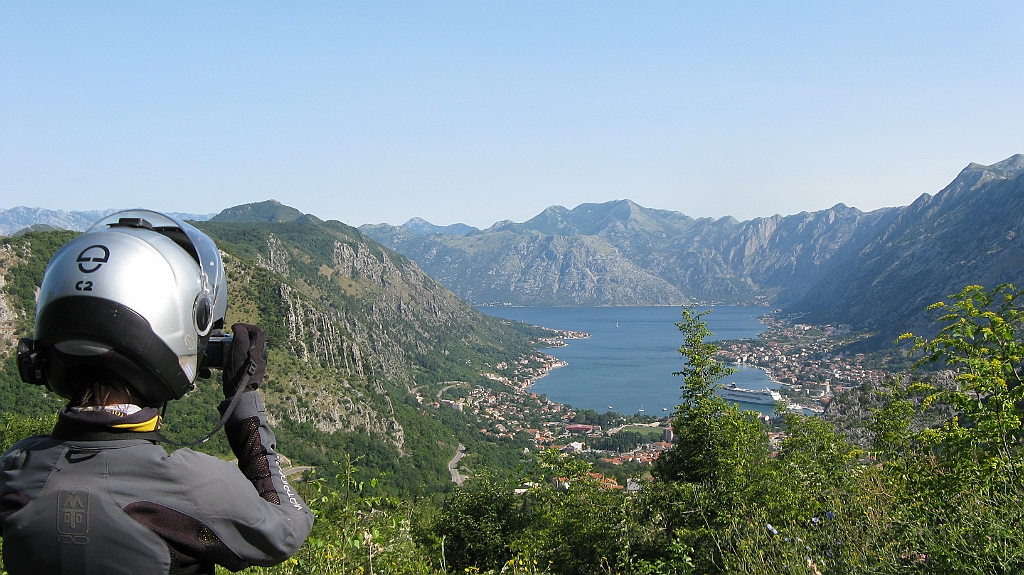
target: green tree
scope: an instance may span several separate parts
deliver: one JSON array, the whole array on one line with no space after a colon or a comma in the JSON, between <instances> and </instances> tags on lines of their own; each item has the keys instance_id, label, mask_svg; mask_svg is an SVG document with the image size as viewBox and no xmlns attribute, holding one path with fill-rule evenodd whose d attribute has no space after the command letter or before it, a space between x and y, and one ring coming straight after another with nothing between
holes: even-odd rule
<instances>
[{"instance_id":1,"label":"green tree","mask_svg":"<svg viewBox=\"0 0 1024 575\"><path fill-rule=\"evenodd\" d=\"M452 492L435 518L431 533L421 536L421 540L430 542L437 555L443 555L444 564L460 572L468 568L489 569L499 569L513 557L512 545L533 521L532 510L524 504L526 500L516 495L513 490L516 485L505 481L498 481L487 475L474 478Z\"/></svg>"},{"instance_id":2,"label":"green tree","mask_svg":"<svg viewBox=\"0 0 1024 575\"><path fill-rule=\"evenodd\" d=\"M372 573L383 575L405 575L435 573L430 560L413 539L408 507L397 500L380 494L377 477L366 481L357 478L363 474L347 456L344 460L335 464L341 470L332 482L312 475L296 485L300 488L316 519L308 539L295 556L274 567L252 567L246 572L270 575L303 575L312 573L328 575L358 575ZM218 573L228 573L222 568L218 568Z\"/></svg>"},{"instance_id":3,"label":"green tree","mask_svg":"<svg viewBox=\"0 0 1024 575\"><path fill-rule=\"evenodd\" d=\"M700 483L717 490L731 491L742 487L750 473L765 461L770 448L762 425L755 412L741 412L735 404L724 400L715 393L718 381L736 371L715 360L717 346L704 341L711 334L702 318L711 310L696 313L693 305L682 309L683 321L675 323L685 339L678 351L686 358L686 363L679 372L673 374L683 376L682 403L676 407L676 417L673 422L673 429L677 437L676 446L659 458L652 472L658 479Z\"/></svg>"},{"instance_id":4,"label":"green tree","mask_svg":"<svg viewBox=\"0 0 1024 575\"><path fill-rule=\"evenodd\" d=\"M1011 573L1024 571L1024 484L1020 476L1022 461L1022 418L1024 406L1021 365L1024 349L1020 336L1024 311L1017 301L1021 293L1015 286L1006 283L987 290L975 284L928 308L944 312L938 320L943 326L932 339L906 334L900 340L913 339L913 352L922 354L914 367L931 366L954 371L954 385L943 386L921 380L895 389L887 409L878 411L872 424L881 438L875 444L884 449L889 479L898 489L900 497L896 507L904 511L902 521L893 521L894 546L903 549L901 556L921 556L922 572L943 573ZM939 402L951 406L956 414L940 425L917 430L910 428L912 406L919 411Z\"/></svg>"},{"instance_id":5,"label":"green tree","mask_svg":"<svg viewBox=\"0 0 1024 575\"><path fill-rule=\"evenodd\" d=\"M693 306L683 308L681 321L676 324L685 339L678 351L687 359L684 368L675 374L683 377L682 402L677 408L673 429L677 438L676 445L657 459L651 474L667 484L663 490L664 550L680 545L694 549L694 562L698 571L714 571L725 568L728 543L724 536L751 501L760 501L764 495L770 450L767 431L755 412L740 411L736 404L724 400L715 393L718 381L736 371L714 360L718 347L704 340L711 334L702 318L710 311L697 313Z\"/></svg>"},{"instance_id":6,"label":"green tree","mask_svg":"<svg viewBox=\"0 0 1024 575\"><path fill-rule=\"evenodd\" d=\"M767 491L764 506L767 512L766 518L779 524L783 522L832 515L847 504L846 497L860 486L856 483L862 479L862 466L858 461L861 452L844 441L829 423L818 417L810 417L787 412L784 416L786 435L771 466L775 477L774 485L764 486Z\"/></svg>"},{"instance_id":7,"label":"green tree","mask_svg":"<svg viewBox=\"0 0 1024 575\"><path fill-rule=\"evenodd\" d=\"M48 435L56 424L57 414L30 417L13 414L2 414L0 418L0 454L7 451L13 444L27 437L35 435Z\"/></svg>"}]
</instances>

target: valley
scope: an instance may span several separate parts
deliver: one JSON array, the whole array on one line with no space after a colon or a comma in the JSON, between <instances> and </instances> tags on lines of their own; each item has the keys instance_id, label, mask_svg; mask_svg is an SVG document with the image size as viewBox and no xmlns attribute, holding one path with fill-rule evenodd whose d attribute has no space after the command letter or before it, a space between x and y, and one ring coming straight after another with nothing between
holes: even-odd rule
<instances>
[{"instance_id":1,"label":"valley","mask_svg":"<svg viewBox=\"0 0 1024 575\"><path fill-rule=\"evenodd\" d=\"M763 368L782 384L788 401L817 410L836 393L907 365L892 361L895 333L930 325L921 310L973 276L990 283L1020 277L1024 251L1019 221L1024 155L989 166L972 164L935 197L924 195L911 206L864 213L840 204L828 210L747 221L694 219L677 212L645 208L627 200L567 209L556 206L523 223L499 222L484 231L464 225L438 226L416 219L404 226L369 225L356 228L303 213L273 201L236 206L196 223L219 242L229 277L229 321L247 321L267 326L272 364L265 394L283 441L298 462L332 468L338 450L373 453L365 470L404 476L397 484L447 490L446 464L459 442L467 448L467 464L513 462L524 446L535 449L554 443L557 427L575 419L569 407L533 396L528 386L559 363L537 349L587 334L554 331L483 315L464 300L512 305L623 305L739 302L778 306L781 311L768 317L767 339L722 343L721 360ZM54 399L16 384L9 351L16 336L31 332L32 284L38 284L45 260L69 232L32 232L6 241L0 261L6 358L3 393L5 410L32 415L55 405ZM169 435L180 440L201 434L216 385L210 385L171 406ZM21 208L3 214L20 224L68 223L89 213L56 215ZM226 452L226 444L213 442L209 450Z\"/></svg>"}]
</instances>

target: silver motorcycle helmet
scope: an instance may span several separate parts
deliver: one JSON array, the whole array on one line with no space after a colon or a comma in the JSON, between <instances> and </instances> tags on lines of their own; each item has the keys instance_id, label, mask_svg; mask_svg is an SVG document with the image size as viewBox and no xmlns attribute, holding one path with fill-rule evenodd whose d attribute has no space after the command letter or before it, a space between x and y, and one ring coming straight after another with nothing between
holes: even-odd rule
<instances>
[{"instance_id":1,"label":"silver motorcycle helmet","mask_svg":"<svg viewBox=\"0 0 1024 575\"><path fill-rule=\"evenodd\" d=\"M181 397L193 388L204 361L211 330L223 328L227 302L225 276L221 258L214 242L204 233L183 221L149 210L127 210L107 216L62 247L49 262L38 296L34 339L25 354L19 353L19 368L24 363L30 369L22 369L22 377L47 386L57 394L70 398L80 383L79 374L92 368L106 368L124 380L145 404L156 405Z\"/></svg>"}]
</instances>

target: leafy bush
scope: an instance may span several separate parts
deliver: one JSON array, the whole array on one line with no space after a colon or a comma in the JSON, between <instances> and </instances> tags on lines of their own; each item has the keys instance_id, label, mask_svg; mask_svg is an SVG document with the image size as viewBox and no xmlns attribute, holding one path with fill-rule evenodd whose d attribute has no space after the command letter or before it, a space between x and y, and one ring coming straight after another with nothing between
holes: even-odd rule
<instances>
[{"instance_id":1,"label":"leafy bush","mask_svg":"<svg viewBox=\"0 0 1024 575\"><path fill-rule=\"evenodd\" d=\"M315 574L333 575L366 574L373 573L382 575L431 573L435 572L429 559L413 540L410 507L395 499L376 494L378 480L358 481L359 470L349 459L338 464L342 470L336 478L339 488L334 488L322 478L310 478L302 484L303 494L316 518L311 534L297 554L282 564L271 568L250 568L251 573L282 575Z\"/></svg>"},{"instance_id":2,"label":"leafy bush","mask_svg":"<svg viewBox=\"0 0 1024 575\"><path fill-rule=\"evenodd\" d=\"M0 416L0 453L6 452L13 444L27 437L35 435L48 435L56 423L56 414L32 417L8 414Z\"/></svg>"},{"instance_id":3,"label":"leafy bush","mask_svg":"<svg viewBox=\"0 0 1024 575\"><path fill-rule=\"evenodd\" d=\"M468 568L487 569L499 569L514 557L513 545L534 520L532 506L528 505L527 499L516 495L513 490L518 485L508 482L499 482L488 476L484 475L453 491L433 520L433 527L429 534L421 534L421 541L428 544L435 554L443 558L443 564L457 571L463 571Z\"/></svg>"}]
</instances>

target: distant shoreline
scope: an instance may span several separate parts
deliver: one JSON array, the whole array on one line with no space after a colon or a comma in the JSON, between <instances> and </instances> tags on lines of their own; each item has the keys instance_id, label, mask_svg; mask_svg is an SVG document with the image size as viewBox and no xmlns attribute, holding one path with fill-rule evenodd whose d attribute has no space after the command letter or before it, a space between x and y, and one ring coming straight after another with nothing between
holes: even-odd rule
<instances>
[{"instance_id":1,"label":"distant shoreline","mask_svg":"<svg viewBox=\"0 0 1024 575\"><path fill-rule=\"evenodd\" d=\"M535 371L530 391L546 395L550 400L580 408L592 408L602 413L611 404L620 413L633 414L643 407L648 415L660 415L664 407L666 416L679 402L681 380L670 375L678 370L683 360L677 351L682 336L674 323L679 322L678 308L667 306L622 307L589 307L557 308L494 306L481 309L487 314L535 325L547 325L590 333L590 339L563 342L570 345L540 351L569 363L568 368L552 375L548 369L542 378L540 370ZM709 318L711 331L724 338L754 338L766 328L758 318L769 310L761 307L719 307ZM746 369L736 376L738 386L750 388L777 387L765 372Z\"/></svg>"}]
</instances>

